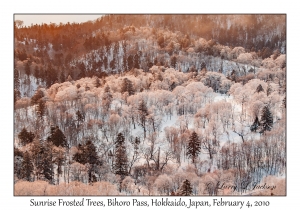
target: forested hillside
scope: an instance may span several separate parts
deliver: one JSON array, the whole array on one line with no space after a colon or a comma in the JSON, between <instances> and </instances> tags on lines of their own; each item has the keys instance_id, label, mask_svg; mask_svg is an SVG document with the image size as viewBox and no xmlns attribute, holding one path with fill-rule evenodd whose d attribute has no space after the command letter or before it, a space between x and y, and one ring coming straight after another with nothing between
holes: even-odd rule
<instances>
[{"instance_id":1,"label":"forested hillside","mask_svg":"<svg viewBox=\"0 0 300 210\"><path fill-rule=\"evenodd\" d=\"M22 20L14 20L14 167L15 195L249 195L285 195L286 147L286 15L105 15L96 20L80 24L46 24L23 27ZM187 192L181 189L192 189Z\"/></svg>"}]
</instances>

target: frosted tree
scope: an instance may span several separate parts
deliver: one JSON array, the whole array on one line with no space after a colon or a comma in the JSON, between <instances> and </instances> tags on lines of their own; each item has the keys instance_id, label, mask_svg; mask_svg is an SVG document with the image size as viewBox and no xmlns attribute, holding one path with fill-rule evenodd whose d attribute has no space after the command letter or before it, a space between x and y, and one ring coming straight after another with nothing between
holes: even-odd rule
<instances>
[{"instance_id":1,"label":"frosted tree","mask_svg":"<svg viewBox=\"0 0 300 210\"><path fill-rule=\"evenodd\" d=\"M43 142L38 139L35 139L32 144L30 150L31 156L32 154L33 163L35 167L34 174L35 174L35 178L36 180L40 180L43 175L43 168L42 163L43 157L45 153L44 151L44 147L42 143Z\"/></svg>"},{"instance_id":2,"label":"frosted tree","mask_svg":"<svg viewBox=\"0 0 300 210\"><path fill-rule=\"evenodd\" d=\"M154 183L154 185L156 188L160 196L161 195L170 195L171 190L172 186L172 179L166 174L161 174L163 175L159 175L156 179Z\"/></svg>"},{"instance_id":3,"label":"frosted tree","mask_svg":"<svg viewBox=\"0 0 300 210\"><path fill-rule=\"evenodd\" d=\"M42 174L45 179L50 180L48 181L52 184L54 184L54 173L53 156L53 143L51 142L45 142L41 151L42 156L40 161L39 163L40 171L42 171Z\"/></svg>"},{"instance_id":4,"label":"frosted tree","mask_svg":"<svg viewBox=\"0 0 300 210\"><path fill-rule=\"evenodd\" d=\"M113 99L113 97L110 90L110 88L108 85L104 88L104 92L102 96L102 105L105 110L108 111L110 108L111 103Z\"/></svg>"},{"instance_id":5,"label":"frosted tree","mask_svg":"<svg viewBox=\"0 0 300 210\"><path fill-rule=\"evenodd\" d=\"M80 181L85 182L85 181L87 178L88 173L87 172L87 167L84 165L77 162L73 163L72 163L70 167L71 176L71 180L76 181Z\"/></svg>"},{"instance_id":6,"label":"frosted tree","mask_svg":"<svg viewBox=\"0 0 300 210\"><path fill-rule=\"evenodd\" d=\"M122 192L123 190L126 194L126 195L130 194L128 195L132 195L134 192L136 188L134 181L134 179L133 179L129 176L128 176L122 181L121 186Z\"/></svg>"},{"instance_id":7,"label":"frosted tree","mask_svg":"<svg viewBox=\"0 0 300 210\"><path fill-rule=\"evenodd\" d=\"M253 58L252 54L250 53L241 53L237 58L237 62L245 64L250 64L252 62Z\"/></svg>"}]
</instances>

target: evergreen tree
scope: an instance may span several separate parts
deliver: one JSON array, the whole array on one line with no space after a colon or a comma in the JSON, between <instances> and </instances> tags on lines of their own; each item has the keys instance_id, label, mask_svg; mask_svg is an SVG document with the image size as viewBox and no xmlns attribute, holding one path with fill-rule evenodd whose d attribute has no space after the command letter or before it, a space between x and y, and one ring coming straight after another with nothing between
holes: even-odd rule
<instances>
[{"instance_id":1,"label":"evergreen tree","mask_svg":"<svg viewBox=\"0 0 300 210\"><path fill-rule=\"evenodd\" d=\"M51 126L50 136L47 139L48 142L52 142L54 145L58 147L59 146L65 147L67 145L66 138L65 136L59 128L58 126Z\"/></svg>"},{"instance_id":2,"label":"evergreen tree","mask_svg":"<svg viewBox=\"0 0 300 210\"><path fill-rule=\"evenodd\" d=\"M191 158L193 163L195 163L195 161L196 157L200 154L201 150L201 142L196 132L194 130L189 139L189 140L187 148L187 152L186 153L189 158Z\"/></svg>"},{"instance_id":3,"label":"evergreen tree","mask_svg":"<svg viewBox=\"0 0 300 210\"><path fill-rule=\"evenodd\" d=\"M85 148L86 160L88 164L89 162L89 168L88 172L89 178L89 183L96 181L95 178L96 177L95 175L97 172L97 166L102 165L101 161L99 159L96 149L95 145L91 142L93 141L87 141L86 146L85 144Z\"/></svg>"},{"instance_id":4,"label":"evergreen tree","mask_svg":"<svg viewBox=\"0 0 300 210\"><path fill-rule=\"evenodd\" d=\"M138 109L139 117L139 121L138 121L140 126L143 128L144 132L144 138L146 138L146 125L147 117L149 113L148 114L148 109L145 102L143 101L145 100L142 100L139 105Z\"/></svg>"},{"instance_id":5,"label":"evergreen tree","mask_svg":"<svg viewBox=\"0 0 300 210\"><path fill-rule=\"evenodd\" d=\"M261 129L260 133L264 133L266 131L270 131L272 129L273 123L273 116L269 108L269 106L265 106L262 110L260 125L261 123Z\"/></svg>"},{"instance_id":6,"label":"evergreen tree","mask_svg":"<svg viewBox=\"0 0 300 210\"><path fill-rule=\"evenodd\" d=\"M250 127L251 132L256 132L260 125L260 123L258 117L256 116L255 120L251 126Z\"/></svg>"},{"instance_id":7,"label":"evergreen tree","mask_svg":"<svg viewBox=\"0 0 300 210\"><path fill-rule=\"evenodd\" d=\"M43 99L39 99L41 100L38 100L37 112L38 116L42 119L42 118L45 114L46 108L46 103Z\"/></svg>"},{"instance_id":8,"label":"evergreen tree","mask_svg":"<svg viewBox=\"0 0 300 210\"><path fill-rule=\"evenodd\" d=\"M260 83L256 90L257 94L258 93L262 91L264 91L264 90L261 84Z\"/></svg>"},{"instance_id":9,"label":"evergreen tree","mask_svg":"<svg viewBox=\"0 0 300 210\"><path fill-rule=\"evenodd\" d=\"M27 181L32 181L31 179L31 175L33 171L33 167L32 160L29 153L27 151L24 153L22 165L21 169L20 174L21 179L23 179Z\"/></svg>"},{"instance_id":10,"label":"evergreen tree","mask_svg":"<svg viewBox=\"0 0 300 210\"><path fill-rule=\"evenodd\" d=\"M42 148L41 153L41 159L39 167L40 167L43 177L51 183L49 184L54 184L54 174L53 157L53 146L52 142L45 142L45 143Z\"/></svg>"},{"instance_id":11,"label":"evergreen tree","mask_svg":"<svg viewBox=\"0 0 300 210\"><path fill-rule=\"evenodd\" d=\"M84 149L85 157L86 155L85 159L86 163L92 164L96 164L99 165L100 163L96 148L92 141L88 140L85 145Z\"/></svg>"},{"instance_id":12,"label":"evergreen tree","mask_svg":"<svg viewBox=\"0 0 300 210\"><path fill-rule=\"evenodd\" d=\"M190 181L187 179L182 183L182 184L178 193L178 195L183 196L188 196L192 195L192 189Z\"/></svg>"},{"instance_id":13,"label":"evergreen tree","mask_svg":"<svg viewBox=\"0 0 300 210\"><path fill-rule=\"evenodd\" d=\"M77 149L79 151L74 154L72 159L77 162L82 164L86 164L86 158L84 148L81 144L78 144Z\"/></svg>"},{"instance_id":14,"label":"evergreen tree","mask_svg":"<svg viewBox=\"0 0 300 210\"><path fill-rule=\"evenodd\" d=\"M33 105L38 104L39 100L43 98L44 97L44 93L41 89L37 89L34 95L32 96L31 101L31 105Z\"/></svg>"},{"instance_id":15,"label":"evergreen tree","mask_svg":"<svg viewBox=\"0 0 300 210\"><path fill-rule=\"evenodd\" d=\"M128 162L126 150L125 143L125 139L122 133L119 133L116 140L115 145L115 158L114 169L114 173L121 176L121 179L125 179L123 178L128 175Z\"/></svg>"},{"instance_id":16,"label":"evergreen tree","mask_svg":"<svg viewBox=\"0 0 300 210\"><path fill-rule=\"evenodd\" d=\"M41 141L37 139L35 139L31 148L30 149L31 155L32 153L33 163L35 167L35 176L37 180L40 180L43 176L44 165L43 164L43 158L45 153L44 152L44 147Z\"/></svg>"},{"instance_id":17,"label":"evergreen tree","mask_svg":"<svg viewBox=\"0 0 300 210\"><path fill-rule=\"evenodd\" d=\"M26 60L28 56L27 55L26 51L23 47L23 49L20 53L19 51L19 60L22 61Z\"/></svg>"},{"instance_id":18,"label":"evergreen tree","mask_svg":"<svg viewBox=\"0 0 300 210\"><path fill-rule=\"evenodd\" d=\"M132 95L134 95L134 90L132 82L128 78L124 78L122 83L121 90L122 93L127 92L128 92L129 96Z\"/></svg>"},{"instance_id":19,"label":"evergreen tree","mask_svg":"<svg viewBox=\"0 0 300 210\"><path fill-rule=\"evenodd\" d=\"M29 133L25 127L24 127L20 133L19 132L18 137L20 140L21 145L23 145L23 146L27 144L32 142L35 136L30 130Z\"/></svg>"},{"instance_id":20,"label":"evergreen tree","mask_svg":"<svg viewBox=\"0 0 300 210\"><path fill-rule=\"evenodd\" d=\"M97 166L101 166L102 164L98 155L97 152L96 148L92 141L88 140L85 145L83 145L79 144L77 148L78 148L78 152L74 154L73 159L75 161L83 165L88 164L89 168L88 167L89 182L97 181L95 179L97 172Z\"/></svg>"},{"instance_id":21,"label":"evergreen tree","mask_svg":"<svg viewBox=\"0 0 300 210\"><path fill-rule=\"evenodd\" d=\"M111 103L113 99L113 97L110 91L110 87L107 85L104 90L104 92L102 98L102 104L103 106L106 110L107 111L110 109Z\"/></svg>"}]
</instances>

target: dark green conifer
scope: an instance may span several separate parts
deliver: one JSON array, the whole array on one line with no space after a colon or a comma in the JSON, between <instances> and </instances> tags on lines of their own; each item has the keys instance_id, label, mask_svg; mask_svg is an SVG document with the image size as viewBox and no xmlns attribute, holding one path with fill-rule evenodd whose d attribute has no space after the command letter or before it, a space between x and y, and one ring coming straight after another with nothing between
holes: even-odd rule
<instances>
[{"instance_id":1,"label":"dark green conifer","mask_svg":"<svg viewBox=\"0 0 300 210\"><path fill-rule=\"evenodd\" d=\"M187 179L182 183L182 185L178 193L178 195L183 196L188 196L192 195L192 189L190 181Z\"/></svg>"},{"instance_id":2,"label":"dark green conifer","mask_svg":"<svg viewBox=\"0 0 300 210\"><path fill-rule=\"evenodd\" d=\"M58 126L51 126L50 136L47 139L48 142L52 142L54 145L58 147L59 146L65 147L67 145L66 138L65 136L59 128Z\"/></svg>"},{"instance_id":3,"label":"dark green conifer","mask_svg":"<svg viewBox=\"0 0 300 210\"><path fill-rule=\"evenodd\" d=\"M115 157L114 170L115 174L120 175L122 179L126 176L128 175L128 162L126 150L125 143L125 139L122 133L119 133L116 140L115 145Z\"/></svg>"},{"instance_id":4,"label":"dark green conifer","mask_svg":"<svg viewBox=\"0 0 300 210\"><path fill-rule=\"evenodd\" d=\"M187 148L187 152L186 153L189 158L191 158L193 163L195 163L195 160L200 153L201 151L201 142L196 132L194 130L191 136L190 136Z\"/></svg>"},{"instance_id":5,"label":"dark green conifer","mask_svg":"<svg viewBox=\"0 0 300 210\"><path fill-rule=\"evenodd\" d=\"M273 116L270 110L269 106L265 106L262 110L261 118L260 122L261 126L261 130L260 133L264 133L266 131L270 131L272 129L273 123Z\"/></svg>"}]
</instances>

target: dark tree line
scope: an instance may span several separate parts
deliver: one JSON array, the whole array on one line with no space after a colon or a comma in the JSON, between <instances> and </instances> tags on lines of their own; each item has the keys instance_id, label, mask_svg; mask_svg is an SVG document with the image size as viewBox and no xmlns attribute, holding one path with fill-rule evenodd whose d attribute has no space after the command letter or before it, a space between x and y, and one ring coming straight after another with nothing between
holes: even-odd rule
<instances>
[{"instance_id":1,"label":"dark tree line","mask_svg":"<svg viewBox=\"0 0 300 210\"><path fill-rule=\"evenodd\" d=\"M184 51L194 43L198 36L210 40L208 48L203 48L195 49L197 53L203 53L207 55L220 56L220 52L216 51L213 46L218 43L233 47L240 46L244 47L247 51L256 51L258 56L264 59L276 52L277 56L280 54L281 49L285 49L285 29L278 34L277 27L285 28L285 15L239 15L238 18L244 20L242 25L235 21L232 15L105 15L95 21L81 24L71 23L57 25L52 24L33 25L29 27L24 27L15 25L15 37L17 41L25 42L25 45L17 45L14 52L16 60L24 61L26 65L24 66L26 75L33 75L48 87L57 82L64 82L70 74L74 80L89 76L105 77L108 73L112 73L129 70L142 67L146 71L153 65L169 65L175 68L177 62L175 49L173 43L167 43L163 35L158 33L155 28L162 28L173 31L180 31L185 35L178 39L180 50ZM153 32L160 47L172 56L169 63L157 60L149 59L147 53L139 51L134 53L126 51L126 43L127 39L125 35L128 31L135 33L135 28L146 26L153 27ZM90 66L93 67L88 69L80 62L71 65L71 61L78 56L76 53L81 51L88 52L91 50L99 50L100 60L93 59ZM119 50L119 46L122 46L123 56L123 62L121 67L119 64L121 58L118 58ZM49 47L50 42L55 52L53 56L48 54ZM112 36L105 30L111 30L118 31L116 35ZM113 54L113 59L109 61L107 54L112 50ZM95 36L91 33L96 30L101 31ZM228 20L233 22L229 28L227 25ZM36 68L31 67L32 62L36 62ZM260 34L269 35L269 39L266 35L262 40ZM267 23L269 27L264 27ZM112 28L107 28L109 24ZM32 49L37 46L37 50ZM131 25L126 27L123 25Z\"/></svg>"}]
</instances>

